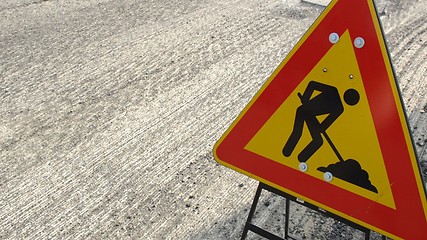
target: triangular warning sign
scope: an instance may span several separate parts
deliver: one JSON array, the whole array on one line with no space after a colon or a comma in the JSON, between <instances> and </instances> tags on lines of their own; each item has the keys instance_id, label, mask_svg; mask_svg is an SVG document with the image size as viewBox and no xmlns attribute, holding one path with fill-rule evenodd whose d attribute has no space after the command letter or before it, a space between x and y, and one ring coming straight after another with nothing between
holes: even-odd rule
<instances>
[{"instance_id":1,"label":"triangular warning sign","mask_svg":"<svg viewBox=\"0 0 427 240\"><path fill-rule=\"evenodd\" d=\"M215 159L222 164L352 221L395 239L424 239L423 231L427 226L427 204L424 186L408 127L404 110L376 11L372 0L333 0L218 142L214 150Z\"/></svg>"}]
</instances>

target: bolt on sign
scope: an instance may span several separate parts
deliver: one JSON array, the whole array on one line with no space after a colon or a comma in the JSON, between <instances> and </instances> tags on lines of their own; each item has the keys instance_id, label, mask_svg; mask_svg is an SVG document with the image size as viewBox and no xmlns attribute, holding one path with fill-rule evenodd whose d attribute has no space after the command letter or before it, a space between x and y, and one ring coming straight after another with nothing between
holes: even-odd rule
<instances>
[{"instance_id":1,"label":"bolt on sign","mask_svg":"<svg viewBox=\"0 0 427 240\"><path fill-rule=\"evenodd\" d=\"M215 160L224 165L317 206L394 239L425 239L424 231L427 227L427 205L425 189L397 84L391 64L378 16L372 0L333 0L306 33L216 144L214 150Z\"/></svg>"}]
</instances>

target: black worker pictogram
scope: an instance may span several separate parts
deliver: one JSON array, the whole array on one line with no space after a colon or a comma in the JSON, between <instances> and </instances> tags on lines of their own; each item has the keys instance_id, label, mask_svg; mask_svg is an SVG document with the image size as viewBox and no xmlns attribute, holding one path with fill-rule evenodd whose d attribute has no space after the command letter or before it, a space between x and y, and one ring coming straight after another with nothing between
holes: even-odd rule
<instances>
[{"instance_id":1,"label":"black worker pictogram","mask_svg":"<svg viewBox=\"0 0 427 240\"><path fill-rule=\"evenodd\" d=\"M320 167L316 169L324 173L328 172L341 179L377 193L377 189L373 186L369 180L369 175L361 166L359 162L353 159L344 160L328 135L326 131L344 112L344 105L338 90L336 87L315 81L310 81L303 93L296 93L300 99L301 104L296 110L295 119L292 132L287 140L282 152L285 157L290 157L293 153L295 148L303 134L304 124L306 125L312 139L310 143L298 154L297 159L302 163L307 162L313 155L324 143L323 138L325 138L333 150L340 162L324 167ZM345 104L352 106L357 105L360 99L358 91L354 89L347 89L344 93L342 98ZM323 121L319 121L318 117L322 115L326 115Z\"/></svg>"}]
</instances>

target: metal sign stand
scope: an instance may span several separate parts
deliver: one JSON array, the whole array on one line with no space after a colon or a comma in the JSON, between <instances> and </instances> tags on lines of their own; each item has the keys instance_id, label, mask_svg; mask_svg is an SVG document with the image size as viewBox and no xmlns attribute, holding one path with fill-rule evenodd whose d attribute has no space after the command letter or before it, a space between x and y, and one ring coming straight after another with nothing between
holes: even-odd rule
<instances>
[{"instance_id":1,"label":"metal sign stand","mask_svg":"<svg viewBox=\"0 0 427 240\"><path fill-rule=\"evenodd\" d=\"M272 240L286 240L290 239L295 240L301 240L297 236L293 236L289 233L290 205L290 201L292 201L299 204L316 211L328 217L330 217L365 233L365 240L369 240L370 238L371 230L364 227L320 208L288 194L270 186L260 182L257 189L245 226L240 240L245 240L249 230L267 239ZM262 190L266 190L275 194L281 196L286 199L285 218L285 238L280 237L257 226L251 223L251 221L255 212L258 201L261 194ZM382 240L387 240L386 236L382 236Z\"/></svg>"}]
</instances>

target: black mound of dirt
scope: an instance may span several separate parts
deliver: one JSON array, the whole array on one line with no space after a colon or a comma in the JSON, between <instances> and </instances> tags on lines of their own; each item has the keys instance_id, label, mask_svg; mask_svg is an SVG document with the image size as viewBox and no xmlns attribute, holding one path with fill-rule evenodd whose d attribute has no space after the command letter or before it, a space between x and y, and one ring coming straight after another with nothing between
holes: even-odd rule
<instances>
[{"instance_id":1,"label":"black mound of dirt","mask_svg":"<svg viewBox=\"0 0 427 240\"><path fill-rule=\"evenodd\" d=\"M331 164L326 167L320 167L316 170L323 172L330 172L333 176L366 189L376 193L379 193L375 186L372 185L369 179L369 175L366 171L362 169L360 164L355 160L350 159L333 164Z\"/></svg>"}]
</instances>

